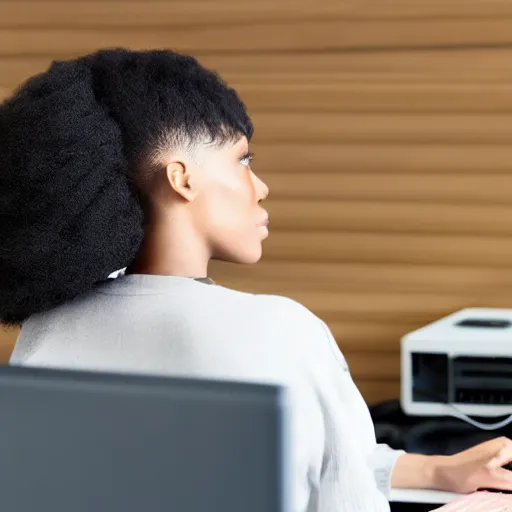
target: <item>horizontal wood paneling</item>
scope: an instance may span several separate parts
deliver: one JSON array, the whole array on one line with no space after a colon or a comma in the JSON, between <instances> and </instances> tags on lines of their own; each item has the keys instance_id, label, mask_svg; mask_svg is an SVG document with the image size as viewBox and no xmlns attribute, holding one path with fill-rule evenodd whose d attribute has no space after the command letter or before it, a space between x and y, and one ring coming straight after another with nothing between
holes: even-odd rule
<instances>
[{"instance_id":1,"label":"horizontal wood paneling","mask_svg":"<svg viewBox=\"0 0 512 512\"><path fill-rule=\"evenodd\" d=\"M399 397L399 342L404 333L465 306L512 306L512 3L504 0L318 0L264 0L256 2L190 0L172 1L76 0L0 1L0 98L6 96L24 79L47 68L53 59L65 58L107 46L170 47L195 54L205 65L217 69L238 90L251 111L256 128L254 169L272 189L267 205L271 216L271 236L265 243L265 257L258 266L245 267L214 263L211 275L223 284L249 291L284 294L303 303L327 321L350 364L354 378L368 402ZM0 333L0 358L7 358L17 331Z\"/></svg>"},{"instance_id":2,"label":"horizontal wood paneling","mask_svg":"<svg viewBox=\"0 0 512 512\"><path fill-rule=\"evenodd\" d=\"M289 80L300 75L306 83L324 84L330 76L338 82L375 84L383 86L389 84L410 84L414 86L456 84L473 86L477 84L509 84L512 73L512 49L505 46L496 48L433 49L429 48L415 51L385 50L362 52L328 52L286 53L282 52L262 53L246 53L242 55L215 53L194 53L205 65L218 69L229 80L252 75L261 85L273 86L276 80ZM45 69L51 60L76 55L64 46L60 50L47 56L8 54L0 55L0 77L11 73L15 79L22 79L38 71ZM270 73L274 80L268 80Z\"/></svg>"},{"instance_id":3,"label":"horizontal wood paneling","mask_svg":"<svg viewBox=\"0 0 512 512\"><path fill-rule=\"evenodd\" d=\"M224 73L225 77L240 93L251 110L256 113L262 112L272 114L276 112L289 113L375 113L384 114L409 113L429 114L435 113L456 114L503 114L512 112L512 85L505 83L450 83L432 84L420 82L408 83L370 84L365 81L354 81L344 76L334 73L323 73L312 81L307 81L311 74L307 73L279 77L274 73ZM0 60L0 76L5 76L4 85L13 88L28 76L45 70L51 61L44 60L37 64L20 65L18 60ZM344 118L340 116L340 121L344 123Z\"/></svg>"},{"instance_id":4,"label":"horizontal wood paneling","mask_svg":"<svg viewBox=\"0 0 512 512\"><path fill-rule=\"evenodd\" d=\"M5 364L8 360L12 351L13 347L18 335L18 329L11 328L7 329L0 326L0 364Z\"/></svg>"},{"instance_id":5,"label":"horizontal wood paneling","mask_svg":"<svg viewBox=\"0 0 512 512\"><path fill-rule=\"evenodd\" d=\"M345 201L337 200L313 200L305 199L275 199L268 204L274 230L306 231L359 232L472 235L491 236L512 236L512 206L458 205L427 203L419 204L412 202Z\"/></svg>"},{"instance_id":6,"label":"horizontal wood paneling","mask_svg":"<svg viewBox=\"0 0 512 512\"><path fill-rule=\"evenodd\" d=\"M265 22L271 20L288 22L321 19L333 19L353 21L378 20L402 20L450 18L477 19L483 18L500 19L512 17L512 7L506 1L466 1L456 0L446 1L436 0L428 2L388 1L366 1L324 0L320 2L311 2L307 0L282 0L278 2L270 0L245 3L234 0L224 0L220 2L185 0L166 2L150 0L143 2L123 2L123 8L119 9L120 0L86 1L82 0L64 1L44 1L24 0L20 2L0 1L0 26L13 27L53 27L61 25L68 27L99 26L118 26L129 27L166 25L179 27L202 24Z\"/></svg>"},{"instance_id":7,"label":"horizontal wood paneling","mask_svg":"<svg viewBox=\"0 0 512 512\"><path fill-rule=\"evenodd\" d=\"M483 301L498 305L499 301L492 297L490 301L486 299L492 294L482 294L481 299L475 294L474 298L461 294L440 294L401 293L392 291L382 292L314 291L297 290L291 287L283 287L278 290L279 294L286 295L291 297L317 313L328 321L356 319L360 321L396 321L401 318L405 323L421 322L436 319L448 311L452 311L465 307L478 306ZM270 286L252 285L247 287L241 286L249 291L262 292L268 292ZM338 342L343 346L343 338Z\"/></svg>"},{"instance_id":8,"label":"horizontal wood paneling","mask_svg":"<svg viewBox=\"0 0 512 512\"><path fill-rule=\"evenodd\" d=\"M500 266L508 269L512 260L512 240L507 238L468 236L371 233L343 233L311 231L306 235L302 232L280 231L278 236L270 237L266 243L266 259L286 261L292 253L295 260L317 262L336 262L399 263L467 265L479 265L484 261L489 265ZM307 237L308 243L303 241Z\"/></svg>"},{"instance_id":9,"label":"horizontal wood paneling","mask_svg":"<svg viewBox=\"0 0 512 512\"><path fill-rule=\"evenodd\" d=\"M499 180L510 179L512 168L512 149L511 145L483 144L474 145L422 142L411 144L389 144L369 143L361 144L331 143L277 143L270 141L264 143L254 144L257 159L254 164L255 171L271 174L286 173L289 181L304 179L306 173L313 189L316 175L326 172L333 172L332 180L343 179L349 174L361 176L370 190L373 186L372 176L364 176L365 173L380 173L382 179L378 186L383 185L385 189L391 187L400 190L403 179L428 179L428 173L437 174L431 180L457 179L460 188L469 189L463 183L469 173L470 186L475 190L488 188L487 179L497 179L492 174L503 173ZM475 187L476 179L486 176L484 180L480 180L480 186ZM491 182L491 187L500 183L505 185L506 181ZM388 177L387 187L381 182ZM443 194L442 186L438 186L439 194ZM459 174L454 179L453 174ZM339 188L332 186L333 190Z\"/></svg>"},{"instance_id":10,"label":"horizontal wood paneling","mask_svg":"<svg viewBox=\"0 0 512 512\"><path fill-rule=\"evenodd\" d=\"M232 74L249 73L276 73L278 77L284 74L308 76L307 83L326 83L325 75L336 75L338 81L385 85L390 84L409 84L413 85L450 83L459 84L504 83L509 85L512 72L512 49L506 45L487 48L483 46L456 48L438 48L432 47L410 50L391 49L379 48L374 51L342 51L295 53L286 52L256 53L241 55L210 53L199 53L195 54L207 65L219 69L228 77Z\"/></svg>"},{"instance_id":11,"label":"horizontal wood paneling","mask_svg":"<svg viewBox=\"0 0 512 512\"><path fill-rule=\"evenodd\" d=\"M293 142L305 144L314 143L380 143L407 144L412 143L433 144L502 144L512 142L512 116L494 114L482 115L460 114L461 115L447 114L432 115L428 114L364 114L298 113L282 113L276 114L256 112L253 116L259 130L255 137L258 142L288 143Z\"/></svg>"},{"instance_id":12,"label":"horizontal wood paneling","mask_svg":"<svg viewBox=\"0 0 512 512\"><path fill-rule=\"evenodd\" d=\"M369 380L367 379L393 380L399 372L400 361L397 353L374 353L373 357L378 359L379 363L378 365L368 365L368 353L349 352L346 359L354 379Z\"/></svg>"},{"instance_id":13,"label":"horizontal wood paneling","mask_svg":"<svg viewBox=\"0 0 512 512\"><path fill-rule=\"evenodd\" d=\"M400 263L381 263L340 262L330 263L324 262L270 261L266 258L257 265L245 266L236 266L219 262L212 263L212 271L216 279L221 282L236 283L247 286L262 286L275 290L282 288L310 291L351 291L404 292L449 294L456 290L466 296L471 296L494 293L512 286L512 269L504 269L483 264L476 266L442 265L428 264L419 265Z\"/></svg>"},{"instance_id":14,"label":"horizontal wood paneling","mask_svg":"<svg viewBox=\"0 0 512 512\"><path fill-rule=\"evenodd\" d=\"M371 379L367 380L363 379L357 379L357 384L359 389L364 397L371 402L376 403L382 402L390 400L395 400L400 394L400 390L399 381L395 379L391 380L381 380Z\"/></svg>"},{"instance_id":15,"label":"horizontal wood paneling","mask_svg":"<svg viewBox=\"0 0 512 512\"><path fill-rule=\"evenodd\" d=\"M373 156L374 161L361 155L360 162L343 163L337 173L335 163L330 161L321 154L329 149L320 149L318 157L318 169L307 172L308 162L297 159L296 173L282 172L288 168L279 165L279 147L269 164L259 175L270 187L272 201L291 200L324 200L373 202L380 204L394 202L397 206L402 203L418 205L421 209L422 203L434 207L445 205L474 205L476 209L485 206L498 205L508 207L512 188L512 176L504 169L511 164L504 161L503 172L497 173L486 172L484 180L478 172L479 163L473 161L473 173L453 173L449 162L442 162L437 154L439 168L435 168L436 162L424 162L418 154L418 161L410 163L411 173L400 172L407 164L394 165L391 157L387 162L385 152L375 151L383 156L381 171L372 172L378 167L377 156ZM451 168L450 172L434 172L442 168ZM495 147L496 153L508 153L508 150L502 152ZM255 169L260 167L256 160ZM469 164L470 156L465 154ZM424 150L424 155L429 155L428 151ZM419 168L414 171L415 163ZM460 152L461 160L464 152ZM500 163L496 160L497 168ZM359 168L360 172L354 171Z\"/></svg>"},{"instance_id":16,"label":"horizontal wood paneling","mask_svg":"<svg viewBox=\"0 0 512 512\"><path fill-rule=\"evenodd\" d=\"M509 18L462 18L361 20L338 20L330 18L325 20L291 21L274 20L269 16L265 21L242 23L206 23L202 25L168 26L155 27L125 28L97 27L44 29L39 27L23 28L4 28L0 33L0 55L12 54L51 55L62 51L62 42L66 41L66 51L77 53L89 52L100 46L129 46L140 49L156 47L173 47L183 52L200 53L220 52L229 53L287 51L326 51L390 49L410 49L436 47L456 47L488 45L509 45L512 41Z\"/></svg>"},{"instance_id":17,"label":"horizontal wood paneling","mask_svg":"<svg viewBox=\"0 0 512 512\"><path fill-rule=\"evenodd\" d=\"M386 122L385 114L393 117L397 114L428 114L437 113L466 115L470 113L483 115L490 114L510 114L512 110L512 84L464 84L456 83L436 84L412 83L407 85L399 84L377 84L369 85L365 82L350 82L332 74L323 74L323 83L308 83L303 75L288 77L277 84L256 83L263 80L272 81L279 78L271 75L264 77L254 74L245 75L225 73L231 85L237 88L251 110L257 114L264 113L272 115L277 112L285 114L300 114L301 121L311 125L311 119L307 114L325 114L329 116L318 121L327 121L337 133L339 123L351 125L353 118L345 118L342 114L361 114L378 113L382 122ZM39 66L17 66L15 61L0 61L0 76L4 77L3 84L7 92L14 88L28 76L45 70L50 62L45 62ZM350 142L356 134L344 138L343 131L339 134L343 141ZM360 116L358 122L373 124L366 116ZM332 139L332 134L325 135L321 131L317 136ZM286 116L279 122L285 124L290 117ZM295 132L285 131L295 138ZM331 114L338 113L334 121ZM275 133L266 131L272 138ZM421 123L423 118L419 117L417 122ZM284 129L279 124L277 129ZM390 140L388 136L383 140Z\"/></svg>"},{"instance_id":18,"label":"horizontal wood paneling","mask_svg":"<svg viewBox=\"0 0 512 512\"><path fill-rule=\"evenodd\" d=\"M391 113L462 113L503 114L512 112L512 85L504 83L448 83L432 84L420 82L408 83L391 83L387 84L349 81L344 77L326 73L317 78L321 83L308 82L308 74L301 74L284 79L277 84L259 84L256 79L252 80L255 75L243 76L234 74L226 75L239 91L250 108L254 104L254 111L300 112ZM258 75L259 80L265 78Z\"/></svg>"}]
</instances>

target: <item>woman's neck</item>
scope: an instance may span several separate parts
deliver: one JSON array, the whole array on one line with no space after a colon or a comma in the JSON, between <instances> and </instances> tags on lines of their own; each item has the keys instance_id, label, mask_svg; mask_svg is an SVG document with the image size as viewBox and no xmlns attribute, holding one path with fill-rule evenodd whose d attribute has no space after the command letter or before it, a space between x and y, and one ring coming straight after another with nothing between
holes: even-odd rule
<instances>
[{"instance_id":1,"label":"woman's neck","mask_svg":"<svg viewBox=\"0 0 512 512\"><path fill-rule=\"evenodd\" d=\"M127 273L140 274L168 275L199 278L208 276L208 265L210 257L203 241L189 229L178 229L174 226L166 226L162 224L153 225L146 230L144 239L136 258L127 270Z\"/></svg>"}]
</instances>

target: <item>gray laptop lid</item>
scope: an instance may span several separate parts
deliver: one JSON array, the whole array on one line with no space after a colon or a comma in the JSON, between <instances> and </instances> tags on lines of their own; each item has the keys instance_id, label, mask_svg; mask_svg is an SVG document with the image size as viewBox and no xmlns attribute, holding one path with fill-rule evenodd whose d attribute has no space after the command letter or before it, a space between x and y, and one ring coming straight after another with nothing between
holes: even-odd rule
<instances>
[{"instance_id":1,"label":"gray laptop lid","mask_svg":"<svg viewBox=\"0 0 512 512\"><path fill-rule=\"evenodd\" d=\"M285 393L279 387L236 383L121 375L113 375L6 367L0 367L0 505L3 512L289 512L288 503Z\"/></svg>"}]
</instances>

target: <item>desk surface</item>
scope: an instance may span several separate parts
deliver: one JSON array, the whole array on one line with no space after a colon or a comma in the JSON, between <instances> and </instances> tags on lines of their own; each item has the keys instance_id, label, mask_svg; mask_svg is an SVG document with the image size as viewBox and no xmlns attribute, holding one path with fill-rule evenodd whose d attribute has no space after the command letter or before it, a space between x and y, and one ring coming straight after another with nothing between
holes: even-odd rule
<instances>
[{"instance_id":1,"label":"desk surface","mask_svg":"<svg viewBox=\"0 0 512 512\"><path fill-rule=\"evenodd\" d=\"M392 489L390 495L390 502L411 503L444 504L445 504L461 496L460 494L449 492L431 490L415 489Z\"/></svg>"}]
</instances>

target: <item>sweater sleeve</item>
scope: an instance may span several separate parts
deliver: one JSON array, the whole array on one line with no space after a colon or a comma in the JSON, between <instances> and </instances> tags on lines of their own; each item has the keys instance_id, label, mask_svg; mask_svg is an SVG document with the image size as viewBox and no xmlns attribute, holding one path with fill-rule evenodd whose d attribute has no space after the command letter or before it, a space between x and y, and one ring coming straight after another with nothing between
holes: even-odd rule
<instances>
[{"instance_id":1,"label":"sweater sleeve","mask_svg":"<svg viewBox=\"0 0 512 512\"><path fill-rule=\"evenodd\" d=\"M369 458L369 462L373 472L379 490L384 493L385 496L389 498L391 487L391 477L393 469L399 457L406 453L402 450L395 450L385 444L376 444Z\"/></svg>"},{"instance_id":2,"label":"sweater sleeve","mask_svg":"<svg viewBox=\"0 0 512 512\"><path fill-rule=\"evenodd\" d=\"M393 469L399 457L405 453L403 450L396 450L385 444L376 443L375 432L372 422L371 426L371 441L369 434L366 449L368 463L373 473L375 481L379 490L389 499L391 487L391 477ZM330 330L326 324L322 322L332 353L338 364L338 371L344 372L349 372L349 367ZM361 415L362 421L365 420L371 422L371 418L368 408L355 384L351 378L352 393L354 397L354 403L359 404L357 408Z\"/></svg>"}]
</instances>

